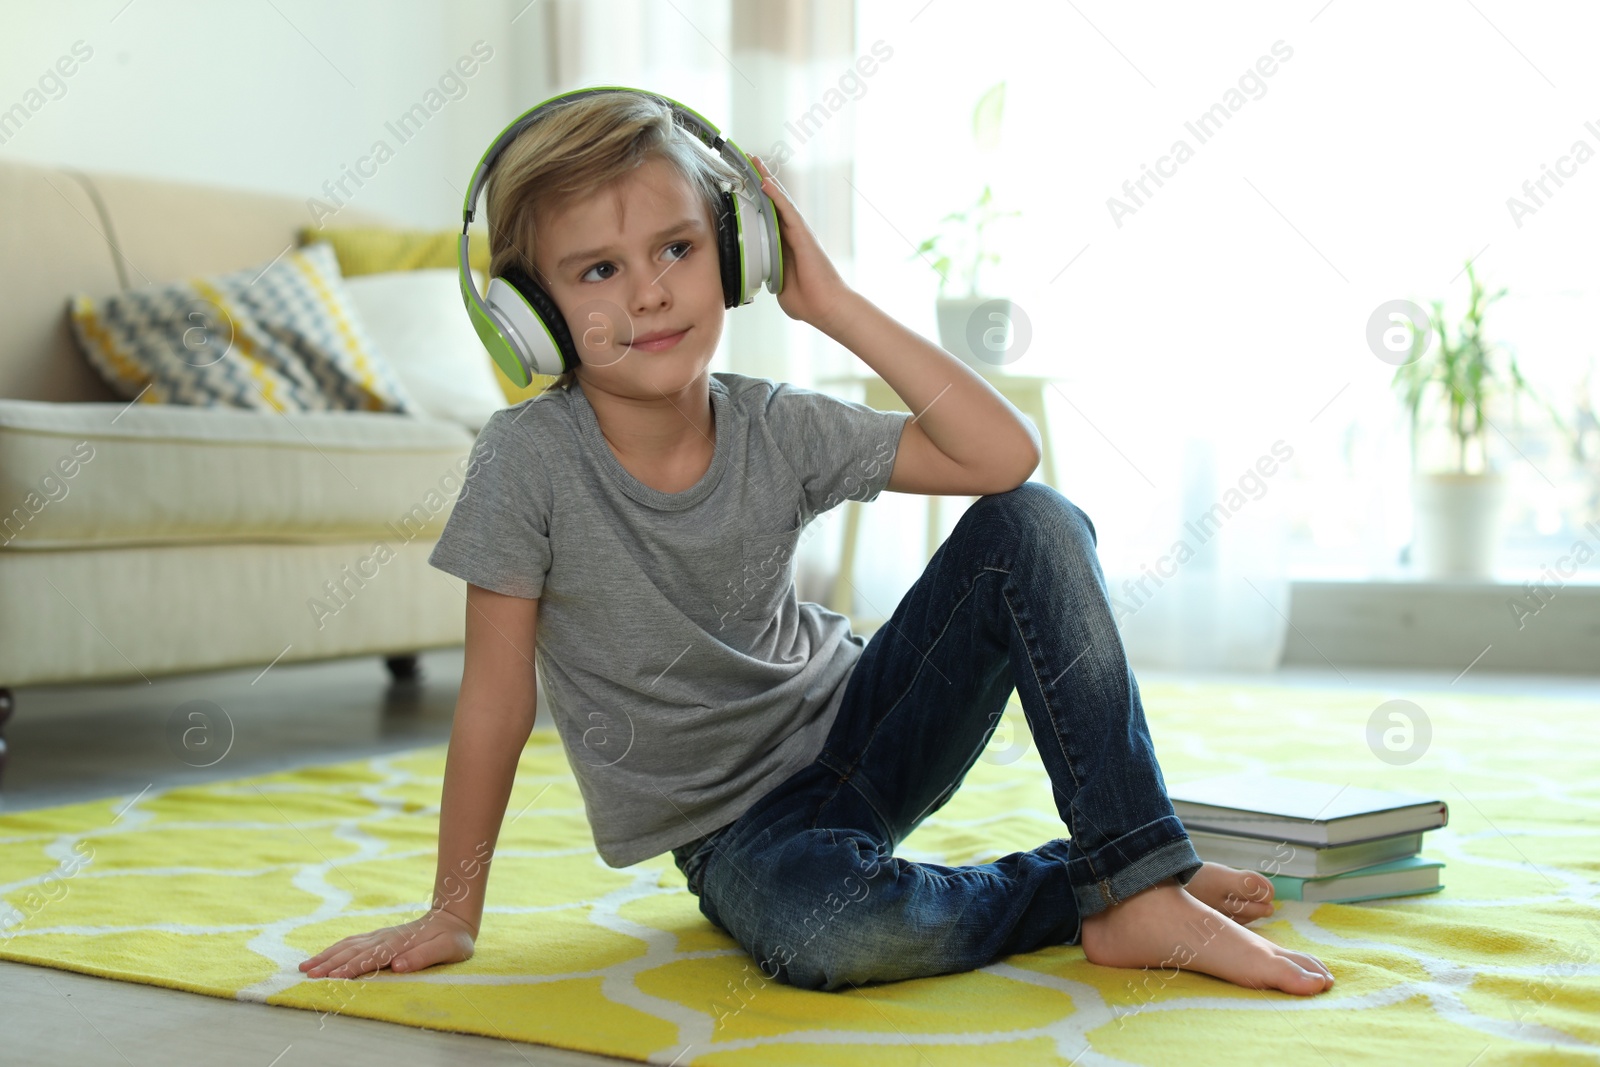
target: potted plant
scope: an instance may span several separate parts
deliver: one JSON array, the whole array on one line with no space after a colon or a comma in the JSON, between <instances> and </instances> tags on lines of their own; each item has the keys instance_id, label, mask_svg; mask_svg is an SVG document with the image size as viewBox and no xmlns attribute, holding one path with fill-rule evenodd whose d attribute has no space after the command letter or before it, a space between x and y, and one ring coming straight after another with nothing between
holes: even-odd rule
<instances>
[{"instance_id":1,"label":"potted plant","mask_svg":"<svg viewBox=\"0 0 1600 1067\"><path fill-rule=\"evenodd\" d=\"M983 373L994 373L1021 352L1013 352L1008 331L1012 313L1009 299L981 292L979 274L984 266L999 264L999 255L985 246L986 230L1001 218L1021 215L1019 210L1002 211L995 204L991 186L987 182L973 204L950 213L941 218L937 232L919 244L910 258L933 256L931 262L940 279L936 301L936 316L941 346ZM999 143L1006 82L1002 81L987 89L974 106L972 130L975 147L981 152L992 151ZM953 279L959 279L961 292L952 293Z\"/></svg>"},{"instance_id":2,"label":"potted plant","mask_svg":"<svg viewBox=\"0 0 1600 1067\"><path fill-rule=\"evenodd\" d=\"M1470 287L1469 305L1453 335L1444 317L1442 300L1433 301L1426 330L1409 317L1401 316L1410 337L1406 360L1398 366L1392 381L1409 413L1414 517L1412 560L1426 576L1436 578L1492 578L1500 543L1508 483L1505 475L1490 461L1487 448L1490 423L1485 413L1497 399L1510 398L1518 426L1517 398L1525 394L1543 406L1560 429L1566 430L1558 413L1527 384L1510 349L1485 339L1483 321L1487 306L1507 294L1505 286L1486 298L1469 260L1466 266ZM1442 402L1453 458L1437 469L1422 469L1422 409L1427 398Z\"/></svg>"}]
</instances>

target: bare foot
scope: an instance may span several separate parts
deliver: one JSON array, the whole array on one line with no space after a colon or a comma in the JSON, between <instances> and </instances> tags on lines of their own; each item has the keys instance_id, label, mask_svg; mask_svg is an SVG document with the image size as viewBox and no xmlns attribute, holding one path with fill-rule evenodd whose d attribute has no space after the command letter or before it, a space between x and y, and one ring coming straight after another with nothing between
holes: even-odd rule
<instances>
[{"instance_id":1,"label":"bare foot","mask_svg":"<svg viewBox=\"0 0 1600 1067\"><path fill-rule=\"evenodd\" d=\"M1314 995L1333 986L1332 973L1316 957L1279 947L1191 895L1170 878L1082 921L1080 940L1089 961L1100 965L1125 968L1179 968L1209 974L1247 988L1280 990L1297 995Z\"/></svg>"},{"instance_id":2,"label":"bare foot","mask_svg":"<svg viewBox=\"0 0 1600 1067\"><path fill-rule=\"evenodd\" d=\"M1274 891L1270 880L1262 874L1237 869L1213 862L1204 862L1202 867L1183 888L1198 900L1243 924L1274 914Z\"/></svg>"}]
</instances>

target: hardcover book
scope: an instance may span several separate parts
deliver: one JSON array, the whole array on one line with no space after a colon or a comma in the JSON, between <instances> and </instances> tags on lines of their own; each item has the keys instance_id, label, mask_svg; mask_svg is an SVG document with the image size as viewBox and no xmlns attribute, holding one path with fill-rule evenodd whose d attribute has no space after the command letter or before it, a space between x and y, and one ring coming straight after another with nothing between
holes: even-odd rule
<instances>
[{"instance_id":1,"label":"hardcover book","mask_svg":"<svg viewBox=\"0 0 1600 1067\"><path fill-rule=\"evenodd\" d=\"M1412 794L1329 783L1254 775L1232 775L1169 787L1169 799L1186 829L1250 837L1316 847L1340 845L1429 830L1447 825L1448 809L1442 800Z\"/></svg>"}]
</instances>

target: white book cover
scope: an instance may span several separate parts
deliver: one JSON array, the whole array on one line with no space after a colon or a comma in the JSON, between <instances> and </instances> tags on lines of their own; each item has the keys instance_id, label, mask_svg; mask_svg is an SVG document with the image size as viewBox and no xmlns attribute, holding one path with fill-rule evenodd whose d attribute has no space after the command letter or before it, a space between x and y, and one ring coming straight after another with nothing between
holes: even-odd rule
<instances>
[{"instance_id":1,"label":"white book cover","mask_svg":"<svg viewBox=\"0 0 1600 1067\"><path fill-rule=\"evenodd\" d=\"M1187 828L1320 845L1342 844L1396 834L1428 830L1446 825L1449 810L1442 800L1411 793L1367 788L1354 785L1244 774L1212 778L1168 787L1174 810Z\"/></svg>"}]
</instances>

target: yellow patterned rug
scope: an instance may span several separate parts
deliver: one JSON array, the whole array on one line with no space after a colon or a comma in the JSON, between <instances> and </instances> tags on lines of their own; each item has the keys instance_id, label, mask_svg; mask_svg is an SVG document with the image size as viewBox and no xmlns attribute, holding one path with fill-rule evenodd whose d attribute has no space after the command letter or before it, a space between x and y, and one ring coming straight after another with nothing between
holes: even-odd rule
<instances>
[{"instance_id":1,"label":"yellow patterned rug","mask_svg":"<svg viewBox=\"0 0 1600 1067\"><path fill-rule=\"evenodd\" d=\"M1146 683L1141 690L1168 782L1244 770L1438 794L1450 804L1450 826L1425 836L1424 855L1445 861L1443 893L1355 906L1285 903L1254 927L1273 941L1321 956L1339 980L1332 992L1309 999L1244 990L1203 975L1094 967L1072 946L1007 958L975 972L821 994L766 982L736 944L701 917L669 855L617 872L594 853L574 781L553 733L538 731L523 754L474 959L448 968L354 980L304 980L296 964L340 937L415 917L431 890L444 748L11 815L0 820L0 958L219 996L556 1046L663 1064L1061 1065L1140 1064L1229 1065L1272 1057L1310 1064L1593 1064L1600 1028L1600 770L1593 703L1449 694L1410 694L1428 728L1395 737L1378 691ZM957 796L904 843L901 855L952 864L985 861L1063 833L1016 703Z\"/></svg>"}]
</instances>

